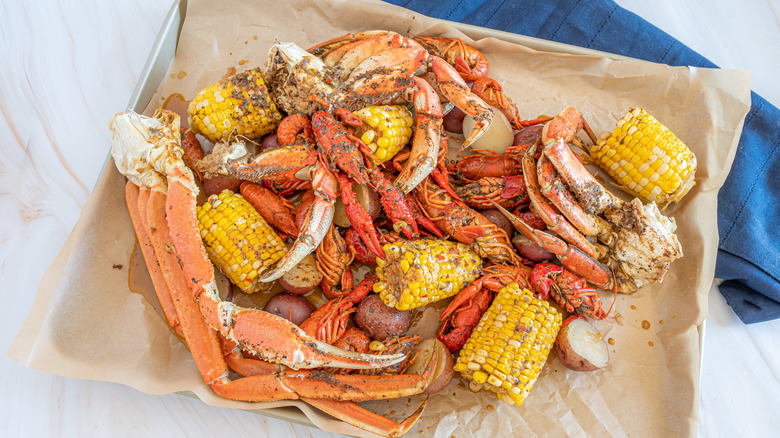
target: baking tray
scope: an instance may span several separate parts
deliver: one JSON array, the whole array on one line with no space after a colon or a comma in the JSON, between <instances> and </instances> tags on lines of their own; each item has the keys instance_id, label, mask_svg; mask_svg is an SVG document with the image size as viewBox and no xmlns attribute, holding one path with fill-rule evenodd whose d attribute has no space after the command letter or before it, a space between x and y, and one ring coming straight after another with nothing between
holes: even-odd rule
<instances>
[{"instance_id":1,"label":"baking tray","mask_svg":"<svg viewBox=\"0 0 780 438\"><path fill-rule=\"evenodd\" d=\"M187 0L177 0L172 5L163 23L128 104L127 109L140 113L146 108L167 72L175 56L180 35L187 11ZM477 40L490 37L525 46L538 51L606 57L615 60L637 60L628 57L532 37L445 20L438 20L456 28L472 39ZM246 411L311 427L316 427L299 408L290 406L264 409L250 409ZM699 379L701 379L701 369L703 361L703 344L706 321L697 327L699 342ZM104 172L107 165L113 165L109 154L103 167ZM194 393L183 391L178 394L196 398Z\"/></svg>"}]
</instances>

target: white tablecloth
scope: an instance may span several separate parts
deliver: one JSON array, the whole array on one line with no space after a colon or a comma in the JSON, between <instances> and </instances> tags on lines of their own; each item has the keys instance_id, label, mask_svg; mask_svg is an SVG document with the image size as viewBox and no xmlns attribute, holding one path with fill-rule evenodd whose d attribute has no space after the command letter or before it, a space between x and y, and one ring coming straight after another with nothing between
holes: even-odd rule
<instances>
[{"instance_id":1,"label":"white tablecloth","mask_svg":"<svg viewBox=\"0 0 780 438\"><path fill-rule=\"evenodd\" d=\"M46 1L5 0L0 9L0 205L0 291L0 351L6 352L30 309L41 276L69 234L98 177L109 143L107 124L113 114L124 109L171 2L146 0L68 4ZM330 436L325 432L242 411L214 408L180 395L150 396L117 384L69 379L26 369L4 356L0 357L0 436L217 436ZM739 321L714 286L709 297L710 314L707 319L702 373L699 435L704 437L775 436L780 428L780 321L746 326ZM619 4L643 17L724 68L747 69L752 73L753 89L776 105L780 105L780 89L776 81L780 67L780 7L776 0L656 0L618 0Z\"/></svg>"}]
</instances>

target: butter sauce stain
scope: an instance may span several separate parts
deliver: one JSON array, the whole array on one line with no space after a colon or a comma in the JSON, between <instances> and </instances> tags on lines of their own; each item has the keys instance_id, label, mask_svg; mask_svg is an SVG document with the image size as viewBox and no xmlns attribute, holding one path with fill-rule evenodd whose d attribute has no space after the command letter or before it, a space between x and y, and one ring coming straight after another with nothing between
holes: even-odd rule
<instances>
[{"instance_id":1,"label":"butter sauce stain","mask_svg":"<svg viewBox=\"0 0 780 438\"><path fill-rule=\"evenodd\" d=\"M128 270L128 287L131 292L141 295L151 305L154 310L165 323L171 332L178 337L178 334L168 325L167 318L164 313L156 293L138 241L136 238L134 245L133 251L131 252Z\"/></svg>"},{"instance_id":2,"label":"butter sauce stain","mask_svg":"<svg viewBox=\"0 0 780 438\"><path fill-rule=\"evenodd\" d=\"M177 113L180 117L181 128L188 128L188 112L187 110L190 102L184 99L183 95L177 93L173 93L165 99L162 105L162 108Z\"/></svg>"}]
</instances>

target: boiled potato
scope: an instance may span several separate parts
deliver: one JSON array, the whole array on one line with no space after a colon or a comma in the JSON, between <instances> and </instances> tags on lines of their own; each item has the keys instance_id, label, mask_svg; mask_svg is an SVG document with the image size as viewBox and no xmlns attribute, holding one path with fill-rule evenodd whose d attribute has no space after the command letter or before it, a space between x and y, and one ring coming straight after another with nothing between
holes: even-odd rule
<instances>
[{"instance_id":1,"label":"boiled potato","mask_svg":"<svg viewBox=\"0 0 780 438\"><path fill-rule=\"evenodd\" d=\"M437 339L433 338L429 338L421 342L417 348L417 356L411 355L415 358L406 372L409 374L422 374L434 351L437 353L437 360L432 383L424 390L422 394L433 394L439 392L448 386L454 375L454 359L452 355L443 343Z\"/></svg>"},{"instance_id":2,"label":"boiled potato","mask_svg":"<svg viewBox=\"0 0 780 438\"><path fill-rule=\"evenodd\" d=\"M373 339L383 341L390 338L404 335L408 329L411 323L411 310L403 311L387 306L382 300L378 294L370 294L359 303L355 317L355 321L356 325L365 331Z\"/></svg>"},{"instance_id":3,"label":"boiled potato","mask_svg":"<svg viewBox=\"0 0 780 438\"><path fill-rule=\"evenodd\" d=\"M243 180L233 177L222 175L204 179L203 184L206 196L209 196L213 194L218 194L227 189L237 193Z\"/></svg>"},{"instance_id":4,"label":"boiled potato","mask_svg":"<svg viewBox=\"0 0 780 438\"><path fill-rule=\"evenodd\" d=\"M494 116L491 124L487 131L469 147L473 149L488 149L500 154L504 153L508 147L512 146L514 142L514 132L507 118L501 111L494 107L490 107L493 109ZM469 133L475 124L475 120L468 116L465 116L463 122L463 133L467 138Z\"/></svg>"},{"instance_id":5,"label":"boiled potato","mask_svg":"<svg viewBox=\"0 0 780 438\"><path fill-rule=\"evenodd\" d=\"M506 232L507 236L511 237L514 233L514 229L512 225L510 220L502 213L497 209L486 209L479 212L494 224Z\"/></svg>"},{"instance_id":6,"label":"boiled potato","mask_svg":"<svg viewBox=\"0 0 780 438\"><path fill-rule=\"evenodd\" d=\"M303 297L283 292L272 297L265 306L263 310L288 320L297 325L299 325L308 318L313 313L315 309L313 305Z\"/></svg>"},{"instance_id":7,"label":"boiled potato","mask_svg":"<svg viewBox=\"0 0 780 438\"><path fill-rule=\"evenodd\" d=\"M466 114L458 108L454 108L446 114L443 118L443 127L446 131L458 134L463 134L463 120Z\"/></svg>"},{"instance_id":8,"label":"boiled potato","mask_svg":"<svg viewBox=\"0 0 780 438\"><path fill-rule=\"evenodd\" d=\"M537 245L531 240L525 236L519 233L516 233L511 240L517 251L521 256L533 262L538 263L555 259L556 258L555 254Z\"/></svg>"},{"instance_id":9,"label":"boiled potato","mask_svg":"<svg viewBox=\"0 0 780 438\"><path fill-rule=\"evenodd\" d=\"M296 295L305 295L319 285L322 280L323 276L317 268L317 264L314 255L309 254L297 265L292 268L279 279L280 285L289 292Z\"/></svg>"},{"instance_id":10,"label":"boiled potato","mask_svg":"<svg viewBox=\"0 0 780 438\"><path fill-rule=\"evenodd\" d=\"M606 367L609 359L608 347L600 332L591 324L581 317L573 320L561 328L554 344L558 357L563 365L570 369L577 371L592 371Z\"/></svg>"}]
</instances>

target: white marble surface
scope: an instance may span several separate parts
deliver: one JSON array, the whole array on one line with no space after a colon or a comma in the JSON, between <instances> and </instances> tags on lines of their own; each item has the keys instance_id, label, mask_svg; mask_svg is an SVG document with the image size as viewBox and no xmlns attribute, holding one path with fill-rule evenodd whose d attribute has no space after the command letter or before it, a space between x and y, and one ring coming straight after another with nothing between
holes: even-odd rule
<instances>
[{"instance_id":1,"label":"white marble surface","mask_svg":"<svg viewBox=\"0 0 780 438\"><path fill-rule=\"evenodd\" d=\"M31 307L40 278L73 227L101 169L109 141L107 123L111 116L125 107L171 1L135 0L120 2L70 2L6 0L0 3L0 114L0 297L0 350L5 353ZM150 396L117 384L68 379L24 368L4 356L0 357L0 436L215 436L330 436L321 431L241 411L208 407L198 401L180 395ZM710 294L701 382L700 437L775 436L780 428L778 405L780 387L780 321L747 326L741 323L714 287ZM655 0L618 0L619 4L652 22L724 68L750 69L754 89L773 103L780 106L780 88L775 83L780 64L780 6L776 0Z\"/></svg>"}]
</instances>

